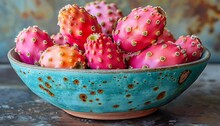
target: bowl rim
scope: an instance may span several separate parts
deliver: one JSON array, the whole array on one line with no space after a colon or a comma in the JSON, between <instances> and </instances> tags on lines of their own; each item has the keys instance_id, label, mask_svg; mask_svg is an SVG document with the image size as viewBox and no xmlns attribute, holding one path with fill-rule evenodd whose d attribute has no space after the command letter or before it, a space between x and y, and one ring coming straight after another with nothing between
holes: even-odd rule
<instances>
[{"instance_id":1,"label":"bowl rim","mask_svg":"<svg viewBox=\"0 0 220 126\"><path fill-rule=\"evenodd\" d=\"M47 68L35 65L27 64L17 60L12 56L12 53L17 53L14 51L15 47L11 48L8 53L8 58L10 62L12 61L19 66L21 66L33 69L42 70L59 71L77 72L84 73L131 73L136 72L134 73L141 72L157 71L160 70L167 70L179 68L188 66L195 65L206 62L210 59L211 55L210 51L206 48L204 48L203 54L204 56L198 60L195 61L182 64L175 65L162 67L157 68L153 68L141 69L143 68L137 69L75 69L55 68Z\"/></svg>"}]
</instances>

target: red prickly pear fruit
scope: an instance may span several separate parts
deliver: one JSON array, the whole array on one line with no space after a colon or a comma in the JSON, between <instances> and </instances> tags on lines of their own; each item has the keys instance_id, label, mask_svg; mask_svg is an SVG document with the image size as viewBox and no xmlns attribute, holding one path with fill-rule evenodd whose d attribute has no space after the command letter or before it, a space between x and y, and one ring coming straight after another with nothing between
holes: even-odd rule
<instances>
[{"instance_id":1,"label":"red prickly pear fruit","mask_svg":"<svg viewBox=\"0 0 220 126\"><path fill-rule=\"evenodd\" d=\"M54 44L63 45L67 43L67 41L65 37L60 33L58 33L54 35L51 35L51 39L53 40Z\"/></svg>"},{"instance_id":2,"label":"red prickly pear fruit","mask_svg":"<svg viewBox=\"0 0 220 126\"><path fill-rule=\"evenodd\" d=\"M141 7L133 9L132 11L129 15L122 18L118 20L118 23L114 32L113 33L113 37L114 41L118 44L120 48L126 52L135 52L140 51L145 49L156 42L158 38L162 33L166 24L166 15L162 8L158 7L147 6L142 8Z\"/></svg>"},{"instance_id":3,"label":"red prickly pear fruit","mask_svg":"<svg viewBox=\"0 0 220 126\"><path fill-rule=\"evenodd\" d=\"M164 43L169 41L174 42L176 41L172 33L166 28L164 28L164 30L162 34L158 37L157 43Z\"/></svg>"},{"instance_id":4,"label":"red prickly pear fruit","mask_svg":"<svg viewBox=\"0 0 220 126\"><path fill-rule=\"evenodd\" d=\"M58 24L60 27L60 31L63 35L67 37L69 44L72 45L77 44L79 48L79 49L84 51L84 47L83 49L84 43L85 43L88 36L93 33L101 33L102 31L101 26L99 25L97 20L95 16L90 15L85 9L74 4L75 5L67 5L64 7L59 11L58 20ZM75 41L70 41L73 40ZM76 42L78 43L75 43Z\"/></svg>"},{"instance_id":5,"label":"red prickly pear fruit","mask_svg":"<svg viewBox=\"0 0 220 126\"><path fill-rule=\"evenodd\" d=\"M172 66L184 63L188 62L187 61L187 57L184 51L181 50L181 47L172 42L166 42L168 43L160 44L156 44L151 46L145 50L140 53L139 55L135 56L130 59L128 64L130 67L131 68L156 68L168 66Z\"/></svg>"},{"instance_id":6,"label":"red prickly pear fruit","mask_svg":"<svg viewBox=\"0 0 220 126\"><path fill-rule=\"evenodd\" d=\"M55 45L51 47L50 47L43 52L40 58L39 62L42 67L53 68L60 68L77 69L85 69L86 67L86 59L84 55L79 50L74 47L70 47L69 45Z\"/></svg>"},{"instance_id":7,"label":"red prickly pear fruit","mask_svg":"<svg viewBox=\"0 0 220 126\"><path fill-rule=\"evenodd\" d=\"M33 26L22 30L17 36L15 39L16 45L15 51L17 52L19 56L21 61L28 64L38 64L38 62L40 58L41 53L48 48L48 47L53 46L53 42L48 33L42 30L37 26Z\"/></svg>"},{"instance_id":8,"label":"red prickly pear fruit","mask_svg":"<svg viewBox=\"0 0 220 126\"><path fill-rule=\"evenodd\" d=\"M92 34L87 38L87 42L84 46L86 51L85 50L85 54L87 58L88 64L87 62L89 68L96 69L122 69L126 68L126 65L123 59L123 55L122 54L119 50L116 44L112 42L111 38L103 34L99 33L95 33L93 34Z\"/></svg>"},{"instance_id":9,"label":"red prickly pear fruit","mask_svg":"<svg viewBox=\"0 0 220 126\"><path fill-rule=\"evenodd\" d=\"M175 43L180 46L181 46L181 48L185 50L187 55L188 61L189 62L190 62L200 59L201 55L202 56L204 49L204 48L201 41L200 40L197 36L193 35L189 36L191 35L186 35L188 36L180 36L176 42Z\"/></svg>"},{"instance_id":10,"label":"red prickly pear fruit","mask_svg":"<svg viewBox=\"0 0 220 126\"><path fill-rule=\"evenodd\" d=\"M104 1L95 1L90 3L89 3L85 5L85 9L92 15L97 17L98 23L101 24L102 29L103 33L109 36L110 36L114 28L115 30L115 25L118 19L122 17L123 17L122 11L118 9L118 8L115 3L109 3L109 4Z\"/></svg>"}]
</instances>

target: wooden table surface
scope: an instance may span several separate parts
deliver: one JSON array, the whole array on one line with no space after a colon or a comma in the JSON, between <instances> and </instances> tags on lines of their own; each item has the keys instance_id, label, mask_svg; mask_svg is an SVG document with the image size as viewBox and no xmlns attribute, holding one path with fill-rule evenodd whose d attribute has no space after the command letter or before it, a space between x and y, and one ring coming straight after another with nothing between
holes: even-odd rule
<instances>
[{"instance_id":1,"label":"wooden table surface","mask_svg":"<svg viewBox=\"0 0 220 126\"><path fill-rule=\"evenodd\" d=\"M196 125L196 124L204 126L209 125L215 126L220 125L220 65L214 64L209 64L195 83L182 94L173 101L166 105L162 107L156 112L152 115L140 118L134 119L114 121L102 121L86 119L79 118L71 116L67 114L61 110L48 103L37 96L28 89L19 78L13 70L10 65L0 65L0 126L9 126L13 125L30 126L51 126L49 125L56 126L67 126L69 125L78 126L142 126L156 125L157 126L176 125L181 126L190 125Z\"/></svg>"}]
</instances>

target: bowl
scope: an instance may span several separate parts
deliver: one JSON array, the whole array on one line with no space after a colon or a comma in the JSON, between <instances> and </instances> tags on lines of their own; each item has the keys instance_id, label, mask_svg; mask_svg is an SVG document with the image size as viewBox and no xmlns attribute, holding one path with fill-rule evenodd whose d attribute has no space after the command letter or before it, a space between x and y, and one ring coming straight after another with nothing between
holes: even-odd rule
<instances>
[{"instance_id":1,"label":"bowl","mask_svg":"<svg viewBox=\"0 0 220 126\"><path fill-rule=\"evenodd\" d=\"M206 48L200 60L175 66L171 66L152 69L127 69L103 70L81 69L63 69L45 68L38 66L30 65L20 62L18 55L15 53L14 48L9 51L8 56L11 65L17 74L26 85L31 90L38 96L68 113L74 116L85 118L103 120L112 120L136 118L151 114L157 110L162 106L173 100L189 87L199 76L206 66L208 61L210 58L210 53Z\"/></svg>"}]
</instances>

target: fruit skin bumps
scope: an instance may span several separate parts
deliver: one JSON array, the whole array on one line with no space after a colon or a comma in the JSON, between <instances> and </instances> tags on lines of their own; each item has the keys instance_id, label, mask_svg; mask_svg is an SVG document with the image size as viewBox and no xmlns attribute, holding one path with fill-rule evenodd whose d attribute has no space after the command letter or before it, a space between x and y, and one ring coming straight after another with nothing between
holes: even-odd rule
<instances>
[{"instance_id":1,"label":"fruit skin bumps","mask_svg":"<svg viewBox=\"0 0 220 126\"><path fill-rule=\"evenodd\" d=\"M38 64L39 59L42 52L48 48L48 47L53 46L53 42L52 40L46 31L42 30L37 26L29 26L29 27L24 29L21 31L20 32L15 39L16 45L15 51L19 56L21 61L28 64Z\"/></svg>"},{"instance_id":2,"label":"fruit skin bumps","mask_svg":"<svg viewBox=\"0 0 220 126\"><path fill-rule=\"evenodd\" d=\"M84 51L84 43L85 43L88 36L93 33L101 33L102 31L101 27L98 23L96 17L89 14L84 8L80 7L75 4L71 5L67 5L64 7L59 11L58 20L58 24L60 27L60 33L67 37L68 44L71 45L77 44L79 48L79 49Z\"/></svg>"},{"instance_id":3,"label":"fruit skin bumps","mask_svg":"<svg viewBox=\"0 0 220 126\"><path fill-rule=\"evenodd\" d=\"M67 43L67 41L65 37L60 33L58 33L54 35L51 35L51 39L53 40L54 44L63 45Z\"/></svg>"},{"instance_id":4,"label":"fruit skin bumps","mask_svg":"<svg viewBox=\"0 0 220 126\"><path fill-rule=\"evenodd\" d=\"M197 60L202 56L204 49L204 48L200 40L197 36L193 35L189 36L191 35L186 35L188 36L180 36L176 42L175 43L183 48L186 53L188 58L188 62L191 62Z\"/></svg>"},{"instance_id":5,"label":"fruit skin bumps","mask_svg":"<svg viewBox=\"0 0 220 126\"><path fill-rule=\"evenodd\" d=\"M181 47L172 42L168 42L166 43L153 45L136 56L132 57L129 61L129 67L132 68L157 68L166 66L170 66L179 64L186 63L187 61L187 55L182 51Z\"/></svg>"},{"instance_id":6,"label":"fruit skin bumps","mask_svg":"<svg viewBox=\"0 0 220 126\"><path fill-rule=\"evenodd\" d=\"M85 5L85 9L92 15L97 17L98 22L101 26L102 30L105 35L111 36L112 30L116 28L115 27L116 23L119 18L123 17L122 11L119 9L117 7L115 3L108 3L104 1L93 1L95 2L91 2Z\"/></svg>"},{"instance_id":7,"label":"fruit skin bumps","mask_svg":"<svg viewBox=\"0 0 220 126\"><path fill-rule=\"evenodd\" d=\"M202 55L205 48L203 47L202 43L198 37L194 35L181 36L176 40L170 31L166 28L166 20L167 20L165 11L160 6L150 6L134 8L127 16L122 17L122 12L118 9L114 3L107 4L105 1L96 1L86 4L85 9L75 4L65 6L59 11L58 18L58 24L60 27L59 33L55 34L50 37L47 33L36 26L29 27L21 31L15 39L16 45L15 50L23 63L39 65L43 67L55 68L78 69L123 69L132 68L136 69L157 68L168 66L174 66L181 64L198 60Z\"/></svg>"},{"instance_id":8,"label":"fruit skin bumps","mask_svg":"<svg viewBox=\"0 0 220 126\"><path fill-rule=\"evenodd\" d=\"M51 47L50 47L42 53L41 57L39 62L42 67L53 68L60 68L77 69L85 69L86 67L86 63L85 56L78 50L74 47L70 47L67 45L55 45Z\"/></svg>"},{"instance_id":9,"label":"fruit skin bumps","mask_svg":"<svg viewBox=\"0 0 220 126\"><path fill-rule=\"evenodd\" d=\"M122 69L126 68L126 65L124 61L122 53L121 53L116 44L112 42L111 38L103 34L99 34L96 33L92 34L87 38L87 42L84 46L86 51L85 54L87 58L88 62L88 66L93 69Z\"/></svg>"},{"instance_id":10,"label":"fruit skin bumps","mask_svg":"<svg viewBox=\"0 0 220 126\"><path fill-rule=\"evenodd\" d=\"M172 33L166 28L164 28L164 30L162 34L158 37L157 43L165 43L169 41L175 42L176 41Z\"/></svg>"},{"instance_id":11,"label":"fruit skin bumps","mask_svg":"<svg viewBox=\"0 0 220 126\"><path fill-rule=\"evenodd\" d=\"M166 24L166 15L162 8L158 7L147 6L145 7L141 7L133 9L131 13L129 15L124 17L120 19L119 20L115 30L113 34L113 38L116 43L118 44L121 49L127 52L135 52L146 49L148 47L155 43L156 43L157 39L162 33Z\"/></svg>"}]
</instances>

